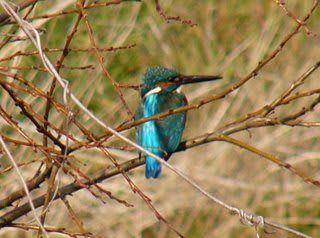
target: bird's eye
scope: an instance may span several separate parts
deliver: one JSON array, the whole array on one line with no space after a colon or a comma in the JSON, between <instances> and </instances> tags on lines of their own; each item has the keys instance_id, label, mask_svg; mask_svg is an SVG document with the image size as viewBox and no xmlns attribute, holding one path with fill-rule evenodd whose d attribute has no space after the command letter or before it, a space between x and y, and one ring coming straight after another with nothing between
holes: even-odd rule
<instances>
[{"instance_id":1,"label":"bird's eye","mask_svg":"<svg viewBox=\"0 0 320 238\"><path fill-rule=\"evenodd\" d=\"M181 80L179 76L175 77L168 78L170 79L168 81L172 83L179 83Z\"/></svg>"}]
</instances>

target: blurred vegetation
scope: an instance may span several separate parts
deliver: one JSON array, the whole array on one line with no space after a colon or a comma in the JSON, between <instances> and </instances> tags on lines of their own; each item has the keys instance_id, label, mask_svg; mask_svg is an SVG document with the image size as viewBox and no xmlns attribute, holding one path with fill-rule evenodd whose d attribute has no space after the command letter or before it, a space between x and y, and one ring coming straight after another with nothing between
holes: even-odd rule
<instances>
[{"instance_id":1,"label":"blurred vegetation","mask_svg":"<svg viewBox=\"0 0 320 238\"><path fill-rule=\"evenodd\" d=\"M113 79L122 84L139 84L146 67L161 65L176 69L185 74L222 74L225 78L222 82L182 88L190 102L195 102L206 96L221 91L247 74L278 45L297 24L273 1L235 0L221 1L169 0L160 2L164 12L170 16L179 16L184 20L190 20L197 25L193 27L178 21L167 22L156 10L155 1L124 1L119 4L86 10L93 31L97 46L103 48L136 45L130 48L103 53L105 64ZM270 162L227 143L215 142L175 154L169 162L200 184L207 190L228 203L288 226L315 237L320 237L320 204L318 200L320 193L317 187L304 183L300 178ZM312 32L309 36L302 30L294 37L275 59L262 69L257 76L243 87L225 98L188 113L187 128L184 137L189 139L213 131L234 120L271 102L291 85L292 81L296 79L319 59L320 10L318 7L306 25ZM156 209L178 230L187 237L255 237L255 229L241 224L238 219L205 198L166 168L160 180L144 180L143 167L129 173L131 178L143 192L151 198ZM164 224L159 222L143 201L132 192L124 179L119 176L101 183L102 187L133 204L132 209L107 199L102 203L86 191L78 192L68 199L86 229L98 237L173 237L177 236ZM61 76L69 81L71 89L83 103L108 125L115 127L130 119L113 86L103 73L94 52L70 52L63 64L67 66L78 66L93 65L95 69L71 70L66 67L61 69ZM320 154L318 128L273 126L238 133L236 137L282 158L307 172L310 176L319 178ZM44 48L63 48L78 14L67 14L45 19L32 20L33 24L46 30L41 39ZM88 175L111 164L102 153L93 149L82 149L73 154L72 162ZM78 230L61 201L57 201L50 208L46 221L47 226ZM30 16L34 16L75 9L76 1L39 1ZM6 93L0 90L1 104L31 135L37 138L34 128L28 119L21 115ZM44 90L49 90L52 78L48 73L37 70L12 70ZM90 41L85 22L82 20L69 48L90 48ZM284 5L300 19L307 14L313 4L312 0L290 0ZM2 198L20 186L16 174L12 171L0 176ZM36 50L27 40L8 43L0 52L2 58L16 51L29 52ZM1 62L1 66L42 66L40 58L36 55L18 57L11 61ZM19 163L44 158L35 158L32 149L12 146L11 151ZM94 133L101 135L105 131L86 117L77 107L70 103L71 108L83 124ZM36 237L37 232L3 228L0 232L0 237ZM30 105L43 115L46 103L45 99L20 94ZM132 89L123 89L124 96L131 110L135 111L140 95ZM275 112L280 115L300 109L308 103L307 99L303 99ZM319 71L312 74L302 91L318 88ZM65 121L56 110L51 110L50 117L57 127L64 127ZM260 232L260 237L295 237L286 233L267 229L270 234ZM1 132L8 136L16 133L1 120ZM30 177L36 172L36 165L23 168L24 175ZM11 24L0 27L2 33L12 32L17 27ZM63 90L58 86L53 94L61 103ZM60 53L46 53L52 62L57 63ZM61 186L73 181L66 175L61 175ZM120 140L113 138L106 144L125 146ZM316 110L308 120L319 121L320 112ZM4 156L0 163L2 169L11 165ZM72 126L69 131L80 138L85 138ZM134 140L135 130L124 133ZM20 218L19 222L30 220L32 215ZM39 190L33 192L34 196L42 194ZM55 234L51 237L63 237ZM126 160L120 156L119 161Z\"/></svg>"}]
</instances>

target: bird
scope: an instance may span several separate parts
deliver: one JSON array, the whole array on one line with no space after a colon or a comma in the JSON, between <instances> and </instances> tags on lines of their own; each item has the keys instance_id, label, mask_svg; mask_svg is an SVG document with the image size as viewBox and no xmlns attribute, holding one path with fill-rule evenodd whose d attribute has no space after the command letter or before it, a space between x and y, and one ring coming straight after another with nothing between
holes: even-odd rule
<instances>
[{"instance_id":1,"label":"bird","mask_svg":"<svg viewBox=\"0 0 320 238\"><path fill-rule=\"evenodd\" d=\"M188 105L188 102L186 97L179 89L182 85L221 79L221 76L201 75L183 75L177 70L160 66L156 67L148 67L144 75L140 90L141 101L138 106L135 115L135 119L137 120L148 117L177 108ZM176 151L181 141L186 122L186 112L181 112L156 120L151 120L137 126L136 141L138 144L150 152L167 161L172 153ZM145 159L146 168L145 169L145 178L158 178L161 173L161 164L155 159L146 154Z\"/></svg>"}]
</instances>

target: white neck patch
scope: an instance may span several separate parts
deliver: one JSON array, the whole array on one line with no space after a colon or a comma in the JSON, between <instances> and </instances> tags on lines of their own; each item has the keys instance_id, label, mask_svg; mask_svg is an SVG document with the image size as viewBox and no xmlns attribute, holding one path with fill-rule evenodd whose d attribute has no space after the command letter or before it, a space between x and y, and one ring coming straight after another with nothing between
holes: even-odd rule
<instances>
[{"instance_id":1,"label":"white neck patch","mask_svg":"<svg viewBox=\"0 0 320 238\"><path fill-rule=\"evenodd\" d=\"M145 99L147 96L158 93L162 90L162 88L157 86L157 87L149 91L145 94L143 98Z\"/></svg>"},{"instance_id":2,"label":"white neck patch","mask_svg":"<svg viewBox=\"0 0 320 238\"><path fill-rule=\"evenodd\" d=\"M182 92L182 86L179 86L176 91L177 91L177 93L181 94Z\"/></svg>"}]
</instances>

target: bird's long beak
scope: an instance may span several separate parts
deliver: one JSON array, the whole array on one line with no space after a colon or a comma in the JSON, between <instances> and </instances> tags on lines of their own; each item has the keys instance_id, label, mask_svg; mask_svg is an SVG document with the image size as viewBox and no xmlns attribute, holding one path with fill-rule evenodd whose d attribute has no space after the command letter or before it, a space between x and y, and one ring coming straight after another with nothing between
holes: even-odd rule
<instances>
[{"instance_id":1,"label":"bird's long beak","mask_svg":"<svg viewBox=\"0 0 320 238\"><path fill-rule=\"evenodd\" d=\"M196 83L205 82L222 79L222 77L221 76L203 75L181 75L178 77L173 79L172 82L172 83L181 84L179 85L188 84Z\"/></svg>"}]
</instances>

